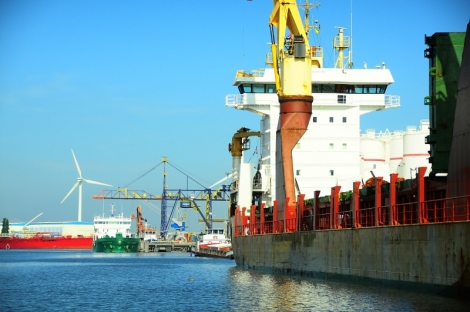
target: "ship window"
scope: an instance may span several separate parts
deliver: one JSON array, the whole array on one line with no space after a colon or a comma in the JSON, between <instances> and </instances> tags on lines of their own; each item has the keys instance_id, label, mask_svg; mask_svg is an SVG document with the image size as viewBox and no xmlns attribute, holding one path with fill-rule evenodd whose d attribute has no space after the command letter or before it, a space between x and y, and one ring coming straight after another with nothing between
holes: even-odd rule
<instances>
[{"instance_id":1,"label":"ship window","mask_svg":"<svg viewBox=\"0 0 470 312\"><path fill-rule=\"evenodd\" d=\"M357 85L335 84L311 84L312 93L343 93L354 94L352 93L361 94L384 94L387 88L387 85ZM249 92L246 89L245 92ZM268 92L270 91L265 91Z\"/></svg>"},{"instance_id":2,"label":"ship window","mask_svg":"<svg viewBox=\"0 0 470 312\"><path fill-rule=\"evenodd\" d=\"M297 143L296 145L296 149L300 149L301 146L300 143Z\"/></svg>"},{"instance_id":3,"label":"ship window","mask_svg":"<svg viewBox=\"0 0 470 312\"><path fill-rule=\"evenodd\" d=\"M296 170L296 175L299 176L300 176L300 170Z\"/></svg>"},{"instance_id":4,"label":"ship window","mask_svg":"<svg viewBox=\"0 0 470 312\"><path fill-rule=\"evenodd\" d=\"M252 87L251 84L246 84L248 85L241 85L239 86L239 90L240 94L249 93L253 92L252 91Z\"/></svg>"},{"instance_id":5,"label":"ship window","mask_svg":"<svg viewBox=\"0 0 470 312\"><path fill-rule=\"evenodd\" d=\"M330 143L329 146L331 150L334 149L334 143Z\"/></svg>"},{"instance_id":6,"label":"ship window","mask_svg":"<svg viewBox=\"0 0 470 312\"><path fill-rule=\"evenodd\" d=\"M360 94L364 93L363 92L364 87L363 86L359 86L357 85L355 86L354 87L354 93Z\"/></svg>"},{"instance_id":7,"label":"ship window","mask_svg":"<svg viewBox=\"0 0 470 312\"><path fill-rule=\"evenodd\" d=\"M343 117L342 119L343 123L346 123L347 121L347 117Z\"/></svg>"},{"instance_id":8,"label":"ship window","mask_svg":"<svg viewBox=\"0 0 470 312\"><path fill-rule=\"evenodd\" d=\"M334 170L330 170L330 176L334 176Z\"/></svg>"},{"instance_id":9,"label":"ship window","mask_svg":"<svg viewBox=\"0 0 470 312\"><path fill-rule=\"evenodd\" d=\"M324 93L333 93L334 91L334 86L336 85L330 84L324 84L322 85L321 86L321 92Z\"/></svg>"},{"instance_id":10,"label":"ship window","mask_svg":"<svg viewBox=\"0 0 470 312\"><path fill-rule=\"evenodd\" d=\"M343 143L342 146L344 151L345 150L347 149L347 143Z\"/></svg>"},{"instance_id":11,"label":"ship window","mask_svg":"<svg viewBox=\"0 0 470 312\"><path fill-rule=\"evenodd\" d=\"M335 92L338 93L346 93L348 88L347 89L347 85L346 85L339 84L335 85Z\"/></svg>"},{"instance_id":12,"label":"ship window","mask_svg":"<svg viewBox=\"0 0 470 312\"><path fill-rule=\"evenodd\" d=\"M342 104L346 103L346 95L338 95L338 103Z\"/></svg>"},{"instance_id":13,"label":"ship window","mask_svg":"<svg viewBox=\"0 0 470 312\"><path fill-rule=\"evenodd\" d=\"M312 84L312 93L319 93L323 92L321 91L322 89L322 85L318 84Z\"/></svg>"},{"instance_id":14,"label":"ship window","mask_svg":"<svg viewBox=\"0 0 470 312\"><path fill-rule=\"evenodd\" d=\"M317 117L312 117L312 122L315 123L317 122Z\"/></svg>"},{"instance_id":15,"label":"ship window","mask_svg":"<svg viewBox=\"0 0 470 312\"><path fill-rule=\"evenodd\" d=\"M265 85L254 84L253 87L253 93L264 93L265 91Z\"/></svg>"},{"instance_id":16,"label":"ship window","mask_svg":"<svg viewBox=\"0 0 470 312\"><path fill-rule=\"evenodd\" d=\"M274 84L270 84L266 85L266 93L276 93L276 88Z\"/></svg>"},{"instance_id":17,"label":"ship window","mask_svg":"<svg viewBox=\"0 0 470 312\"><path fill-rule=\"evenodd\" d=\"M330 117L329 120L330 123L333 123L334 121L334 117Z\"/></svg>"}]
</instances>

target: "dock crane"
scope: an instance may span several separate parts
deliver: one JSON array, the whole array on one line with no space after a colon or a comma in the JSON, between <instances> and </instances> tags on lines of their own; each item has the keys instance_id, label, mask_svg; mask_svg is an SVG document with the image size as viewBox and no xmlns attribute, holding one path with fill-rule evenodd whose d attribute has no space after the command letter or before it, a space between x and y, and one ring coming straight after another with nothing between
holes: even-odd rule
<instances>
[{"instance_id":1,"label":"dock crane","mask_svg":"<svg viewBox=\"0 0 470 312\"><path fill-rule=\"evenodd\" d=\"M238 186L241 173L241 167L243 152L250 149L250 137L255 136L260 137L261 133L258 131L255 132L245 127L241 127L232 137L232 141L228 149L232 156L232 176L234 180L231 191L230 208L230 215L234 215L233 214L239 203L240 195Z\"/></svg>"},{"instance_id":2,"label":"dock crane","mask_svg":"<svg viewBox=\"0 0 470 312\"><path fill-rule=\"evenodd\" d=\"M143 216L142 210L141 206L138 206L136 210L136 214L135 221L136 219L137 237L143 239L147 237L157 236L156 235L156 229L147 226L147 221Z\"/></svg>"}]
</instances>

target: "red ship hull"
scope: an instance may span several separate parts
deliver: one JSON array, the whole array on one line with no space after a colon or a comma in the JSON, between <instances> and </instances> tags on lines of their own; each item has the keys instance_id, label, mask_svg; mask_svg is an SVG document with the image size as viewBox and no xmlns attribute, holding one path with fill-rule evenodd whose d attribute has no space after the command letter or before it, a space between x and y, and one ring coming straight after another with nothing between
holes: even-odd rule
<instances>
[{"instance_id":1,"label":"red ship hull","mask_svg":"<svg viewBox=\"0 0 470 312\"><path fill-rule=\"evenodd\" d=\"M93 238L91 237L74 237L60 236L56 237L38 236L28 238L14 237L0 237L0 249L88 249L92 250Z\"/></svg>"}]
</instances>

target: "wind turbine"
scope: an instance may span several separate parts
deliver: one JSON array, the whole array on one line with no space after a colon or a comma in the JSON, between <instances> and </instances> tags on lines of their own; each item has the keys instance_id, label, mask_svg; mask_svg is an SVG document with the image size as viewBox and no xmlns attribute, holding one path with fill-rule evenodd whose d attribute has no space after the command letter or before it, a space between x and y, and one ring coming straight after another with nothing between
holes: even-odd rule
<instances>
[{"instance_id":1,"label":"wind turbine","mask_svg":"<svg viewBox=\"0 0 470 312\"><path fill-rule=\"evenodd\" d=\"M113 186L111 185L83 178L82 175L79 165L72 149L72 153L77 169L79 176L77 179L77 181L68 193L61 202L61 205L75 189L75 188L79 187L78 204L78 221L81 221L82 213L82 182L84 181L90 184L94 184L108 186Z\"/></svg>"}]
</instances>

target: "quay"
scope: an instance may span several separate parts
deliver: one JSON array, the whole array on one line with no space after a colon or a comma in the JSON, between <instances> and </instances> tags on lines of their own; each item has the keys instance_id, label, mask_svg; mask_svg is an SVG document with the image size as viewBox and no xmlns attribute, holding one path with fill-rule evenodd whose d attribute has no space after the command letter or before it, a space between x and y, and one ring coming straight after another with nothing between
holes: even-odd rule
<instances>
[{"instance_id":1,"label":"quay","mask_svg":"<svg viewBox=\"0 0 470 312\"><path fill-rule=\"evenodd\" d=\"M196 247L196 242L191 242L169 241L158 241L154 242L150 241L141 241L139 245L139 252L163 252L180 251L184 251L188 252L194 250Z\"/></svg>"}]
</instances>

